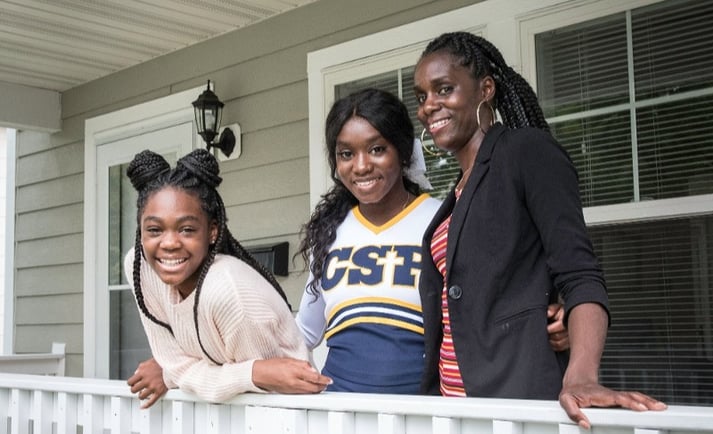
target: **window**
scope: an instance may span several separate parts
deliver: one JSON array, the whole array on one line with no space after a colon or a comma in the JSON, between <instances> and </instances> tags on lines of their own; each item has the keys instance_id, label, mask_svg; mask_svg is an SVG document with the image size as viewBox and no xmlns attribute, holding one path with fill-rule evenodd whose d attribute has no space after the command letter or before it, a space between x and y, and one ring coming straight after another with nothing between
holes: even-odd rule
<instances>
[{"instance_id":1,"label":"window","mask_svg":"<svg viewBox=\"0 0 713 434\"><path fill-rule=\"evenodd\" d=\"M585 207L696 197L711 204L713 189L713 55L707 43L713 38L713 4L691 1L666 1L534 35L539 98L554 134L569 153L579 172L581 197ZM615 388L640 390L672 404L713 405L713 289L713 209L705 215L670 218L664 214L649 220L610 225L605 219L589 231L606 276L611 301L612 323L602 363L601 376L603 383Z\"/></svg>"},{"instance_id":2,"label":"window","mask_svg":"<svg viewBox=\"0 0 713 434\"><path fill-rule=\"evenodd\" d=\"M572 157L579 172L584 207L713 193L713 54L708 45L713 35L713 5L694 1L667 1L658 4L538 34L535 38L537 58L537 78L539 97L555 135Z\"/></svg>"}]
</instances>

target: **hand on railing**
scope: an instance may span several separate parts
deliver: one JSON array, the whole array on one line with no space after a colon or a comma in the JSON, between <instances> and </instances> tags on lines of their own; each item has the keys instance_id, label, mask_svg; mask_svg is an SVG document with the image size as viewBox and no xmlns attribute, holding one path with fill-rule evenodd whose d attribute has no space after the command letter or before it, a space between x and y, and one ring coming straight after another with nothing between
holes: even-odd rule
<instances>
[{"instance_id":1,"label":"hand on railing","mask_svg":"<svg viewBox=\"0 0 713 434\"><path fill-rule=\"evenodd\" d=\"M640 392L620 391L613 390L596 383L578 384L564 387L560 395L559 400L561 405L571 419L576 422L581 428L589 429L591 425L587 417L582 413L581 408L590 407L621 407L636 411L657 410L663 410L667 408L666 404Z\"/></svg>"},{"instance_id":2,"label":"hand on railing","mask_svg":"<svg viewBox=\"0 0 713 434\"><path fill-rule=\"evenodd\" d=\"M267 360L256 360L253 365L252 378L255 385L266 390L286 394L309 393L318 393L324 390L332 381L330 378L322 375L306 361L287 358L276 358Z\"/></svg>"},{"instance_id":3,"label":"hand on railing","mask_svg":"<svg viewBox=\"0 0 713 434\"><path fill-rule=\"evenodd\" d=\"M134 374L127 381L132 393L138 393L139 400L142 401L141 408L144 409L151 407L156 402L166 393L168 389L165 384L163 378L163 372L161 366L152 358L139 364Z\"/></svg>"}]
</instances>

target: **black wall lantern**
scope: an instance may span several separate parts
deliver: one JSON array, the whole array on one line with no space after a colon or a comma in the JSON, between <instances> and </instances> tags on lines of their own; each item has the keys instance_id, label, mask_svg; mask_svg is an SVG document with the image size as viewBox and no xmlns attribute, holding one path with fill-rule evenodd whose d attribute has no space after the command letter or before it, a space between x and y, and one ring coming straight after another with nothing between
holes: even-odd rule
<instances>
[{"instance_id":1,"label":"black wall lantern","mask_svg":"<svg viewBox=\"0 0 713 434\"><path fill-rule=\"evenodd\" d=\"M210 85L210 80L208 80L207 88L192 104L194 108L196 123L198 134L202 137L206 144L209 151L212 147L220 149L226 157L230 157L235 147L236 139L233 131L229 128L224 128L217 143L212 142L220 131L220 126L222 111L224 105L211 90Z\"/></svg>"}]
</instances>

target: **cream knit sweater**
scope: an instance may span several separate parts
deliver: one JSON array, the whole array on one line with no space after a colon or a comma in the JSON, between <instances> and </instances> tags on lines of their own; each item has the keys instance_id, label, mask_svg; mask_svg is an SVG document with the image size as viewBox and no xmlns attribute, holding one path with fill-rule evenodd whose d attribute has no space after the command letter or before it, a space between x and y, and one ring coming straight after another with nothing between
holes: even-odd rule
<instances>
[{"instance_id":1,"label":"cream knit sweater","mask_svg":"<svg viewBox=\"0 0 713 434\"><path fill-rule=\"evenodd\" d=\"M189 391L208 401L221 402L243 392L266 392L252 383L252 368L254 360L284 357L308 360L308 352L292 315L285 303L272 286L254 269L235 257L218 254L207 274L199 297L198 322L200 340L208 354L222 365L216 365L207 358L199 345L194 320L195 291L183 301L176 290L165 284L143 259L141 266L141 285L146 307L153 316L171 326L173 333L140 314L154 358L163 369L164 381L168 387ZM133 248L127 255L124 262L126 277L133 287Z\"/></svg>"}]
</instances>

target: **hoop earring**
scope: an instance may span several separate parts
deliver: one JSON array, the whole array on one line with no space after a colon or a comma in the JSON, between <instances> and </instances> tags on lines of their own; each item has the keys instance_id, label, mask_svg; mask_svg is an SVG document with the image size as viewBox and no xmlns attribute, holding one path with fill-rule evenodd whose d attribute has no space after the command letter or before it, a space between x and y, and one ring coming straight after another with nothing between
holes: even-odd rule
<instances>
[{"instance_id":1,"label":"hoop earring","mask_svg":"<svg viewBox=\"0 0 713 434\"><path fill-rule=\"evenodd\" d=\"M486 131L481 124L480 110L483 103L486 102L489 109L490 109L491 115L490 126L489 124L488 129L493 126L495 122L496 116L493 106L489 102L484 99L482 99L479 103L476 109L476 113L479 130L480 129L485 135Z\"/></svg>"},{"instance_id":2,"label":"hoop earring","mask_svg":"<svg viewBox=\"0 0 713 434\"><path fill-rule=\"evenodd\" d=\"M422 149L428 154L432 156L437 157L444 155L444 152L438 151L436 146L433 147L437 149L435 150L430 149L425 143L424 135L426 134L427 130L428 129L424 128L420 136L420 140Z\"/></svg>"}]
</instances>

